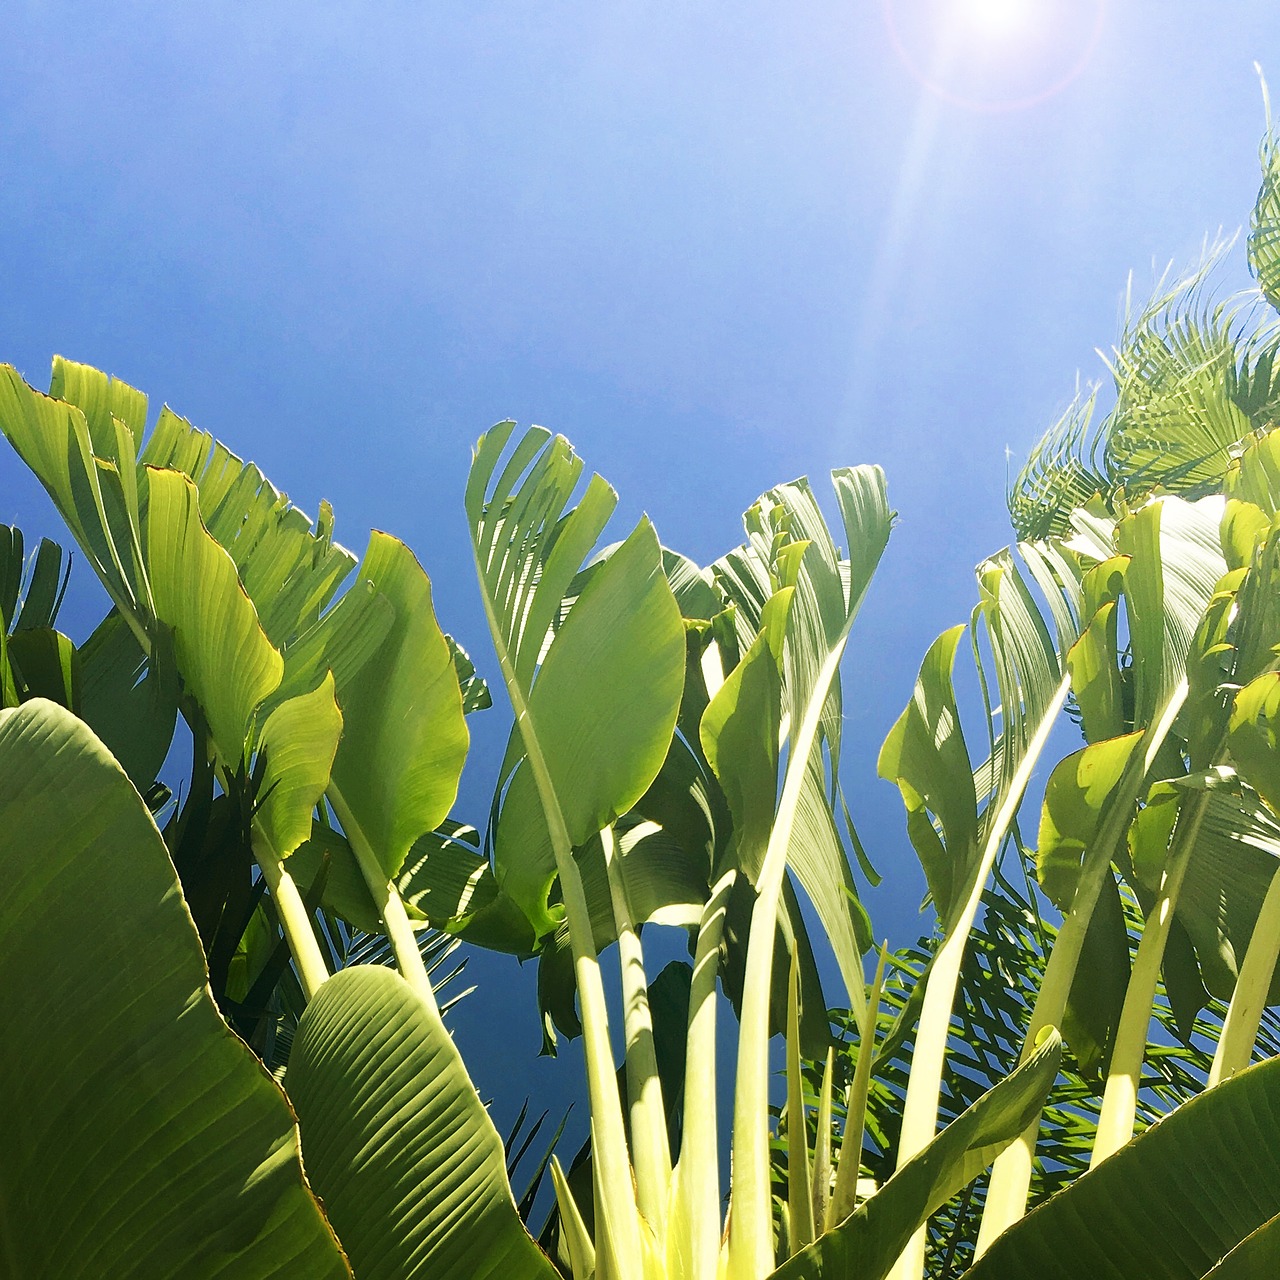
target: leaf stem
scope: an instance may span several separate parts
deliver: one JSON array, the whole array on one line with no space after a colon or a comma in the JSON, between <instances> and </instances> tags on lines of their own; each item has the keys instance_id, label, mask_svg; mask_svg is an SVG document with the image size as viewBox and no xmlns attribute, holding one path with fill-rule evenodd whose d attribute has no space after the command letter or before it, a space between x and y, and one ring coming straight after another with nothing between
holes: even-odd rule
<instances>
[{"instance_id":1,"label":"leaf stem","mask_svg":"<svg viewBox=\"0 0 1280 1280\"><path fill-rule=\"evenodd\" d=\"M826 697L837 672L852 622L850 618L837 642L824 658L791 748L781 798L761 868L749 933L740 1026L732 1144L734 1179L729 1227L728 1280L758 1280L774 1269L769 1162L768 1067L769 1013L774 943L781 886L786 872L788 851L810 752L814 749Z\"/></svg>"},{"instance_id":2,"label":"leaf stem","mask_svg":"<svg viewBox=\"0 0 1280 1280\"><path fill-rule=\"evenodd\" d=\"M1090 1163L1090 1170L1131 1141L1136 1116L1137 1092L1160 971L1179 892L1210 798L1209 791L1197 791L1184 799L1157 899L1146 919L1119 1020Z\"/></svg>"},{"instance_id":3,"label":"leaf stem","mask_svg":"<svg viewBox=\"0 0 1280 1280\"><path fill-rule=\"evenodd\" d=\"M1107 872L1132 820L1135 802L1189 693L1185 678L1174 687L1157 720L1144 734L1141 756L1135 755L1111 798L1097 836L1086 853L1073 901L1052 948L1021 1050L1019 1062L1025 1062L1033 1051L1039 1034L1047 1026L1061 1026L1075 978L1086 935ZM980 1257L995 1239L1023 1216L1028 1198L1040 1121L1040 1114L994 1162L974 1257Z\"/></svg>"},{"instance_id":4,"label":"leaf stem","mask_svg":"<svg viewBox=\"0 0 1280 1280\"><path fill-rule=\"evenodd\" d=\"M798 966L793 953L788 976L788 1000L786 1062L787 1092L786 1123L788 1203L790 1229L789 1256L808 1246L815 1238L812 1189L800 1048L800 1003Z\"/></svg>"},{"instance_id":5,"label":"leaf stem","mask_svg":"<svg viewBox=\"0 0 1280 1280\"><path fill-rule=\"evenodd\" d=\"M826 1229L830 1229L853 1213L856 1207L857 1188L861 1170L866 1110L875 1051L879 1010L882 995L888 948L887 940L882 945L865 1017L860 1028L858 1057L846 1104L845 1122L839 1153L835 1188L828 1210Z\"/></svg>"},{"instance_id":6,"label":"leaf stem","mask_svg":"<svg viewBox=\"0 0 1280 1280\"><path fill-rule=\"evenodd\" d=\"M609 825L600 832L618 942L625 1040L625 1061L631 1121L630 1133L636 1179L637 1204L661 1246L665 1239L668 1193L672 1170L660 1076L658 1072L642 947L633 921L613 828Z\"/></svg>"},{"instance_id":7,"label":"leaf stem","mask_svg":"<svg viewBox=\"0 0 1280 1280\"><path fill-rule=\"evenodd\" d=\"M336 786L331 786L326 794L350 845L384 927L401 975L432 1009L438 1009L433 988L423 960L416 936L395 882L389 879L361 826Z\"/></svg>"},{"instance_id":8,"label":"leaf stem","mask_svg":"<svg viewBox=\"0 0 1280 1280\"><path fill-rule=\"evenodd\" d=\"M690 990L681 1152L676 1171L675 1211L678 1225L672 1225L668 1253L678 1259L673 1272L690 1280L715 1280L721 1243L721 1212L716 1090L716 992L719 952L730 894L737 877L736 869L729 869L716 881L700 918Z\"/></svg>"},{"instance_id":9,"label":"leaf stem","mask_svg":"<svg viewBox=\"0 0 1280 1280\"><path fill-rule=\"evenodd\" d=\"M275 854L255 820L252 836L253 851L273 899L279 919L297 967L300 983L305 997L309 1001L330 975L314 931L311 915L295 882L282 861Z\"/></svg>"},{"instance_id":10,"label":"leaf stem","mask_svg":"<svg viewBox=\"0 0 1280 1280\"><path fill-rule=\"evenodd\" d=\"M1070 689L1070 675L1062 679L1032 737L988 828L985 843L965 905L942 941L928 978L905 1099L897 1160L899 1168L922 1151L935 1136L944 1063L960 969L988 877L1020 804L1028 783ZM923 1226L916 1232L891 1273L892 1280L916 1280L924 1274L927 1231Z\"/></svg>"},{"instance_id":11,"label":"leaf stem","mask_svg":"<svg viewBox=\"0 0 1280 1280\"><path fill-rule=\"evenodd\" d=\"M1280 873L1275 873L1272 878L1258 915L1225 1019L1206 1087L1212 1087L1249 1066L1280 950Z\"/></svg>"}]
</instances>

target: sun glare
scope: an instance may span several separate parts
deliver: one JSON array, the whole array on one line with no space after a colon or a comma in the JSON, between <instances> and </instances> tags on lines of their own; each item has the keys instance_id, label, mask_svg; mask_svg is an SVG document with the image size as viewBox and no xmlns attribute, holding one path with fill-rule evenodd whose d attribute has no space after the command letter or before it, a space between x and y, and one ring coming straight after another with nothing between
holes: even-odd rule
<instances>
[{"instance_id":1,"label":"sun glare","mask_svg":"<svg viewBox=\"0 0 1280 1280\"><path fill-rule=\"evenodd\" d=\"M890 44L910 73L933 94L953 104L981 111L1006 111L1034 107L1073 83L1088 65L1102 35L1108 0L880 0Z\"/></svg>"},{"instance_id":2,"label":"sun glare","mask_svg":"<svg viewBox=\"0 0 1280 1280\"><path fill-rule=\"evenodd\" d=\"M1035 0L956 0L957 17L974 33L990 39L1006 40L1024 33L1033 26L1036 6Z\"/></svg>"}]
</instances>

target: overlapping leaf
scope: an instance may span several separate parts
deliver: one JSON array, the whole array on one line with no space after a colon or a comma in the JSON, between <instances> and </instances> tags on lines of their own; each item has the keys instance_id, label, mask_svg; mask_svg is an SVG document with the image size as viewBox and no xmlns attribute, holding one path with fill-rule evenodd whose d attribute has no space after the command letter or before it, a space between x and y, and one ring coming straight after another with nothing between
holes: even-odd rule
<instances>
[{"instance_id":1,"label":"overlapping leaf","mask_svg":"<svg viewBox=\"0 0 1280 1280\"><path fill-rule=\"evenodd\" d=\"M234 1275L306 1278L349 1275L344 1259L302 1176L292 1115L277 1087L222 1021L209 995L201 948L160 835L127 778L83 723L48 702L35 701L0 715L0 875L6 887L0 906L0 1008L8 1042L23 1051L0 1055L0 1124L5 1134L5 1159L0 1170L6 1273L15 1276L178 1278Z\"/></svg>"},{"instance_id":2,"label":"overlapping leaf","mask_svg":"<svg viewBox=\"0 0 1280 1280\"><path fill-rule=\"evenodd\" d=\"M412 1280L416 1278L465 1276L477 1280L554 1280L556 1272L525 1231L506 1178L503 1145L436 1010L393 973L375 965L345 970L326 982L300 1018L285 1082L299 1117L308 1172L361 1280Z\"/></svg>"}]
</instances>

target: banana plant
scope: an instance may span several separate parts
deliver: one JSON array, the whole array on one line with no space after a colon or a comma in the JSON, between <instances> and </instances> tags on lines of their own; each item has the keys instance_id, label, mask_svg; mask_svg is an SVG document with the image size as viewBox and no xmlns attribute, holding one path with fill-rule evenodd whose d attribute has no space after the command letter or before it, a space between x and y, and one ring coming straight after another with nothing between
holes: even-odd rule
<instances>
[{"instance_id":1,"label":"banana plant","mask_svg":"<svg viewBox=\"0 0 1280 1280\"><path fill-rule=\"evenodd\" d=\"M215 780L260 868L307 997L330 975L305 900L286 859L304 849L303 865L345 891L344 911L372 920L391 937L399 965L429 997L430 990L400 880L414 843L438 829L452 803L467 746L464 706L484 706L487 694L463 651L439 630L428 581L410 552L397 539L375 532L354 584L338 594L356 559L332 540L333 514L325 505L313 525L259 471L165 408L144 445L146 397L88 367L57 359L48 397L35 392L10 368L0 378L0 425L44 484L107 589L115 609L82 651L98 672L143 667L148 679L125 684L120 674L88 682L86 713L106 724L139 722L172 729L172 706L180 705L195 738L193 779L207 773L174 829L178 864L210 863L207 818ZM208 904L210 938L239 912L220 875L223 891ZM144 690L160 708L140 706ZM157 763L154 742L144 764ZM396 703L414 714L393 714Z\"/></svg>"},{"instance_id":2,"label":"banana plant","mask_svg":"<svg viewBox=\"0 0 1280 1280\"><path fill-rule=\"evenodd\" d=\"M979 566L980 603L974 608L972 653L987 709L989 756L974 769L961 724L952 672L964 627L943 633L926 654L912 700L884 742L879 761L880 776L896 782L906 807L908 834L924 868L942 939L926 976L899 1141L899 1159L910 1159L927 1146L936 1131L946 1048L962 964L985 888L1013 825L1025 790L1070 691L1070 676L1063 657L1078 630L1082 591L1079 561L1065 547L1044 543L1020 548L1029 573L1045 588L1056 633L1052 635L1011 550ZM896 1280L907 1280L924 1275L926 1238L923 1228L914 1235L894 1270ZM992 707L977 631L982 626L994 668L999 707Z\"/></svg>"},{"instance_id":3,"label":"banana plant","mask_svg":"<svg viewBox=\"0 0 1280 1280\"><path fill-rule=\"evenodd\" d=\"M641 942L614 825L650 790L662 767L681 708L686 668L685 632L653 529L644 521L588 575L578 578L581 563L601 535L616 499L606 483L594 476L571 507L583 467L564 441L537 429L515 439L512 424L501 424L478 443L467 498L482 594L520 733L499 820L527 838L499 840L495 874L512 895L566 924L574 961L592 1107L593 1185L588 1206L577 1203L559 1166L553 1163L569 1260L575 1275L648 1276L767 1276L776 1269L768 1168L767 1056L771 976L780 898L803 799L813 780L836 669L890 523L881 476L872 468L836 474L853 570L827 584L832 617L818 625L816 576L829 560L819 552L806 580L811 544L788 502L808 487L767 495L758 508L752 579L767 591L740 660L707 701L698 723L700 743L735 820L732 854L719 868L698 921L689 1005L683 1136L677 1153L669 1142ZM1019 1115L1036 1104L1056 1068L1057 1044L1050 1036L1039 1060L963 1127L883 1190L880 1208L894 1228L876 1244L851 1245L880 1231L852 1212L831 1233L801 1232L789 1274L809 1274L830 1248L868 1248L868 1275L885 1273L900 1243L955 1178L966 1179L1010 1134L1006 1098ZM715 1096L715 978L729 893L737 876L748 876L756 893L746 954L732 1145L734 1174L727 1238L721 1241ZM610 895L623 1005L626 1119L615 1078L603 978L584 872L598 846ZM791 678L791 703L784 704L789 645L809 674ZM799 1037L798 990L789 1017L792 1060ZM837 944L854 933L847 905L843 924L827 928ZM826 911L849 898L824 894ZM788 749L779 791L781 743Z\"/></svg>"}]
</instances>

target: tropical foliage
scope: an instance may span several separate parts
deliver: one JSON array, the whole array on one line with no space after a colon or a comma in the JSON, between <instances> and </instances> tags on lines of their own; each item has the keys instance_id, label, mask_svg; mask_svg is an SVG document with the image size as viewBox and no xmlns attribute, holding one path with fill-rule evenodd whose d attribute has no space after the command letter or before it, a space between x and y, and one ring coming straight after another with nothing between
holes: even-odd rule
<instances>
[{"instance_id":1,"label":"tropical foliage","mask_svg":"<svg viewBox=\"0 0 1280 1280\"><path fill-rule=\"evenodd\" d=\"M901 796L937 925L918 948L876 958L861 881L876 881L843 798L841 662L893 525L883 473L867 465L831 473L835 533L806 479L771 488L744 515L744 542L704 569L663 545L648 519L607 542L617 494L556 435L503 422L478 440L464 499L483 607L513 723L483 825L451 816L469 743L467 717L493 701L469 656L439 625L427 575L403 542L375 532L361 561L334 541L332 511L306 518L260 472L165 407L149 432L146 397L94 370L58 358L48 395L0 371L0 428L48 492L111 607L82 645L56 629L67 557L48 541L28 560L17 529L0 536L0 1005L9 1042L29 1047L1 1068L0 1275L716 1278L1061 1275L1253 1276L1280 1252L1271 1140L1280 1087L1266 1010L1279 1000L1280 908L1280 333L1260 308L1274 299L1280 154L1271 135L1248 249L1262 295L1250 304L1210 304L1201 270L1132 315L1113 360L1115 405L1095 429L1096 392L1051 431L1010 491L1017 542L979 565L972 618L936 639L878 762ZM537 959L545 1042L582 1035L590 1106L590 1146L567 1169L550 1154L518 1203L508 1173L524 1154L495 1130L445 1024L440 968L458 940ZM651 979L644 951L658 929L681 930L690 954ZM557 1212L536 1242L524 1223L545 1168ZM770 1119L771 1038L783 1037L786 1105ZM716 1061L725 1002L738 1019L732 1082ZM847 1012L831 1017L818 970L828 951ZM1029 786L1045 779L1034 846L1023 839ZM1050 768L1045 754L1072 720L1084 742ZM715 1099L732 1090L732 1123L722 1128ZM184 782L164 762L190 755Z\"/></svg>"}]
</instances>

